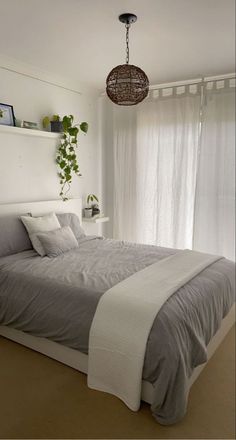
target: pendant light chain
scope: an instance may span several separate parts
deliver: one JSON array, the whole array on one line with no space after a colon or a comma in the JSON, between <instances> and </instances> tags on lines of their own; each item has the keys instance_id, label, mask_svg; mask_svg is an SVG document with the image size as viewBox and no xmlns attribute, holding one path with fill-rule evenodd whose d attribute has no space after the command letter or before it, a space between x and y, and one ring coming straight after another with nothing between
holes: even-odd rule
<instances>
[{"instance_id":1,"label":"pendant light chain","mask_svg":"<svg viewBox=\"0 0 236 440\"><path fill-rule=\"evenodd\" d=\"M129 64L129 32L130 24L126 24L126 64Z\"/></svg>"}]
</instances>

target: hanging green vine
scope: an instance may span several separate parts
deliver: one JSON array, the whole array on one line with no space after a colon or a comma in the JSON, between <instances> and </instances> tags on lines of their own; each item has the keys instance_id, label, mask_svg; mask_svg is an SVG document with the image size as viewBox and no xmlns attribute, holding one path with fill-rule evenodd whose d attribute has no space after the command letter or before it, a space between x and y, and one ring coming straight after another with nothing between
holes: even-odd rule
<instances>
[{"instance_id":1,"label":"hanging green vine","mask_svg":"<svg viewBox=\"0 0 236 440\"><path fill-rule=\"evenodd\" d=\"M57 150L56 162L59 168L59 175L61 187L60 195L63 201L69 200L68 199L67 195L70 189L72 180L73 173L77 175L77 176L81 176L78 162L76 152L78 145L78 135L80 130L86 134L88 130L88 126L87 122L83 122L80 124L73 124L74 117L71 115L67 116L64 116L62 120L63 128L63 133L61 141L59 146Z\"/></svg>"}]
</instances>

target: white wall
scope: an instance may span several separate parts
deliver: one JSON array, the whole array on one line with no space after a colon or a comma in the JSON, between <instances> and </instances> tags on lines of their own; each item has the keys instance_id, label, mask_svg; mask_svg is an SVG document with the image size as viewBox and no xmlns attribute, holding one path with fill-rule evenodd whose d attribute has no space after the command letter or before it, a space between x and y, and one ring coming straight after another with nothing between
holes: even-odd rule
<instances>
[{"instance_id":1,"label":"white wall","mask_svg":"<svg viewBox=\"0 0 236 440\"><path fill-rule=\"evenodd\" d=\"M78 122L87 121L90 129L85 137L82 133L79 138L79 147L78 154L81 172L83 177L75 177L72 186L71 197L84 197L91 192L100 196L100 148L98 140L97 101L95 96L84 92L79 94L45 82L39 79L31 78L21 74L0 68L0 102L13 105L16 118L32 121L41 121L43 116L55 113L61 115L73 114ZM55 161L56 144L55 140L50 139L2 133L0 132L0 203L5 203L42 200L58 199L60 189Z\"/></svg>"}]
</instances>

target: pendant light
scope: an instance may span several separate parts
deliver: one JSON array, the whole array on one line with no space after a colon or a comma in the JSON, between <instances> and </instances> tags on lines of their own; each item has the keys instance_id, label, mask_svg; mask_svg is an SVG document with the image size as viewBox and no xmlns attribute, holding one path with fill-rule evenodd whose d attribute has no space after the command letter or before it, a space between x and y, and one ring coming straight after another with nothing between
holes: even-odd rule
<instances>
[{"instance_id":1,"label":"pendant light","mask_svg":"<svg viewBox=\"0 0 236 440\"><path fill-rule=\"evenodd\" d=\"M131 24L136 22L137 16L130 13L126 13L119 16L119 20L123 23L125 23L126 31L126 64L119 65L112 69L107 78L106 83L106 91L108 96L114 104L129 106L137 104L145 99L148 94L149 86L149 81L147 76L143 70L136 66L129 64L129 31Z\"/></svg>"}]
</instances>

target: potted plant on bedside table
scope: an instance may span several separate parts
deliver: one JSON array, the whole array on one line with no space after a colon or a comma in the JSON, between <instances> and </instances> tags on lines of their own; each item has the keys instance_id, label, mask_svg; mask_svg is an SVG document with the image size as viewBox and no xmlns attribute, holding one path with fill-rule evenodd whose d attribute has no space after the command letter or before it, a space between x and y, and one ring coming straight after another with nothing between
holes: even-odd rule
<instances>
[{"instance_id":1,"label":"potted plant on bedside table","mask_svg":"<svg viewBox=\"0 0 236 440\"><path fill-rule=\"evenodd\" d=\"M100 213L100 211L97 204L95 203L94 205L93 203L95 200L98 204L98 199L96 195L92 194L89 194L87 197L87 205L89 205L85 208L84 209L84 214L85 218L91 218L91 217Z\"/></svg>"}]
</instances>

